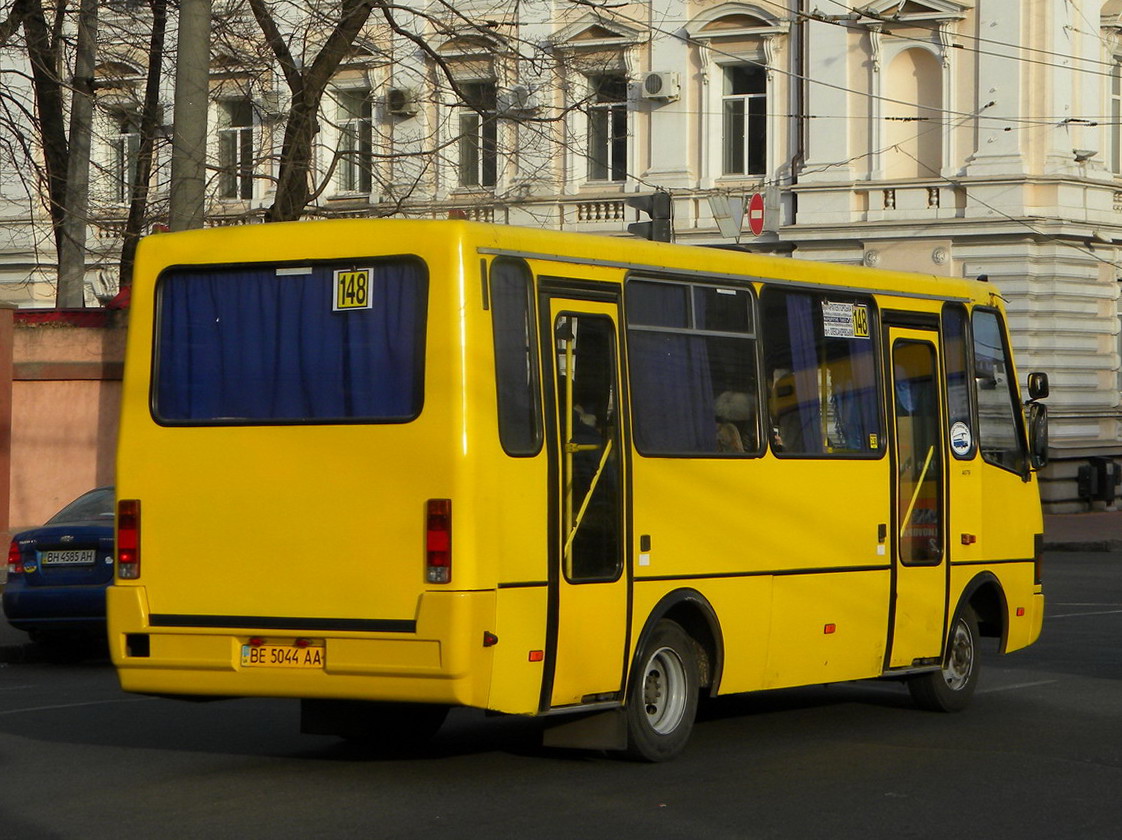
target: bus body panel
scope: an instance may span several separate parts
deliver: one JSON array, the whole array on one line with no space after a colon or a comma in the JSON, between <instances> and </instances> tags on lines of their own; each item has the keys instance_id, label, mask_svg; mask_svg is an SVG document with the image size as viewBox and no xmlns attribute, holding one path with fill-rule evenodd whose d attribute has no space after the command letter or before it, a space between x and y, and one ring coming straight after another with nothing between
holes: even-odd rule
<instances>
[{"instance_id":1,"label":"bus body panel","mask_svg":"<svg viewBox=\"0 0 1122 840\"><path fill-rule=\"evenodd\" d=\"M122 474L142 476L122 483L120 497L143 499L144 547L141 579L151 587L151 610L159 614L350 618L413 619L424 585L425 500L451 497L467 507L471 497L454 491L459 459L454 451L421 445L432 434L438 441L451 435L430 425L386 427L375 448L358 425L321 428L200 429L184 430L153 427L135 435L128 430ZM169 471L148 476L140 462L134 467L129 453L160 452ZM400 483L387 477L413 471L423 477L404 491ZM200 451L216 459L205 471L196 467ZM189 436L194 444L187 451L174 440ZM472 565L464 563L463 576L470 578Z\"/></svg>"},{"instance_id":2,"label":"bus body panel","mask_svg":"<svg viewBox=\"0 0 1122 840\"><path fill-rule=\"evenodd\" d=\"M539 710L541 686L545 664L544 658L547 647L545 615L547 611L547 587L543 584L512 587L499 589L496 594L495 634L499 642L492 648L493 669L487 708L508 713L530 714Z\"/></svg>"},{"instance_id":3,"label":"bus body panel","mask_svg":"<svg viewBox=\"0 0 1122 840\"><path fill-rule=\"evenodd\" d=\"M979 454L977 461L980 489L980 542L984 541L982 556L988 560L1031 560L1034 555L1033 535L1043 533L1043 517L1038 501L1038 490L1035 482L1025 482L1022 477L1002 468L985 462ZM1010 509L1019 511L1016 517L1008 515Z\"/></svg>"},{"instance_id":4,"label":"bus body panel","mask_svg":"<svg viewBox=\"0 0 1122 840\"><path fill-rule=\"evenodd\" d=\"M843 595L839 590L837 575L821 574L776 577L773 586L773 613L776 622L763 688L780 688L817 683L842 681L878 676L882 671L886 640L885 631L890 576L886 570L847 572Z\"/></svg>"},{"instance_id":5,"label":"bus body panel","mask_svg":"<svg viewBox=\"0 0 1122 840\"><path fill-rule=\"evenodd\" d=\"M651 536L650 564L637 570L637 575L689 575L696 571L698 557L702 557L707 575L784 572L878 566L887 568L889 560L878 540L878 525L889 517L887 464L885 459L820 462L806 459L671 459L637 457L633 463L635 532ZM681 528L683 522L705 522L705 528ZM815 527L806 527L811 518Z\"/></svg>"}]
</instances>

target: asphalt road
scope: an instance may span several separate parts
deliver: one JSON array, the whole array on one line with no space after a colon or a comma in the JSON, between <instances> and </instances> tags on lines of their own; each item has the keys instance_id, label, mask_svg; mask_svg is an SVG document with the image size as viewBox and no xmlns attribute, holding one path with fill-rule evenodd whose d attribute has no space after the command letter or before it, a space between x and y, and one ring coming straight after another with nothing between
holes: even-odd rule
<instances>
[{"instance_id":1,"label":"asphalt road","mask_svg":"<svg viewBox=\"0 0 1122 840\"><path fill-rule=\"evenodd\" d=\"M530 838L951 838L1115 838L1122 821L1122 554L1050 554L1046 580L1048 608L1044 637L1034 647L1005 657L988 656L973 707L957 716L919 712L903 687L893 683L845 684L726 698L708 704L682 758L662 765L631 764L590 753L545 750L539 746L539 722L456 711L431 745L406 757L377 759L327 737L300 736L295 703L275 700L243 700L198 704L125 696L103 659L64 665L28 660L0 665L0 839L34 838ZM20 640L6 627L0 645Z\"/></svg>"}]
</instances>

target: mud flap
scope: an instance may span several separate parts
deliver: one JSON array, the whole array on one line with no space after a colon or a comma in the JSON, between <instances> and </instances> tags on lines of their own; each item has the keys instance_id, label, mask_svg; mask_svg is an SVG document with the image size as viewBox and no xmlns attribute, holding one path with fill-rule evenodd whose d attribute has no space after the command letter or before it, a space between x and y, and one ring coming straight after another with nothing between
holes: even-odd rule
<instances>
[{"instance_id":1,"label":"mud flap","mask_svg":"<svg viewBox=\"0 0 1122 840\"><path fill-rule=\"evenodd\" d=\"M545 729L543 733L543 746L576 749L609 750L624 750L627 746L627 730L625 714L622 707L605 711L567 715Z\"/></svg>"}]
</instances>

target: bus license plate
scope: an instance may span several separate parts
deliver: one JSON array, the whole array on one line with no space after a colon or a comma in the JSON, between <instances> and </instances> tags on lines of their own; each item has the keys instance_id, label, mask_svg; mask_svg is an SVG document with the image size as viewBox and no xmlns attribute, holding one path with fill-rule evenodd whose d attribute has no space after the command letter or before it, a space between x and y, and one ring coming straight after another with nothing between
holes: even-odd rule
<instances>
[{"instance_id":1,"label":"bus license plate","mask_svg":"<svg viewBox=\"0 0 1122 840\"><path fill-rule=\"evenodd\" d=\"M316 669L323 669L325 662L325 649L321 646L300 647L276 645L242 645L241 665L245 667L266 667Z\"/></svg>"},{"instance_id":2,"label":"bus license plate","mask_svg":"<svg viewBox=\"0 0 1122 840\"><path fill-rule=\"evenodd\" d=\"M93 548L83 550L55 550L43 552L41 560L43 565L83 565L95 563L96 552Z\"/></svg>"}]
</instances>

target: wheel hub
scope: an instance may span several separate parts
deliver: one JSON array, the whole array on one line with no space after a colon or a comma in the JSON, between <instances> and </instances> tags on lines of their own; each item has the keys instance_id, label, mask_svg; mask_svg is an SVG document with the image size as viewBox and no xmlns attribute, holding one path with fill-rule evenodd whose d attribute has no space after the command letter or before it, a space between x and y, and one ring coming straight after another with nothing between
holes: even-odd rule
<instances>
[{"instance_id":1,"label":"wheel hub","mask_svg":"<svg viewBox=\"0 0 1122 840\"><path fill-rule=\"evenodd\" d=\"M649 660L644 676L642 700L649 724L656 733L665 734L673 731L680 723L687 705L686 696L687 681L684 665L676 652L667 646L656 651Z\"/></svg>"}]
</instances>

